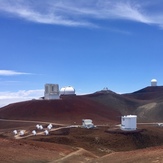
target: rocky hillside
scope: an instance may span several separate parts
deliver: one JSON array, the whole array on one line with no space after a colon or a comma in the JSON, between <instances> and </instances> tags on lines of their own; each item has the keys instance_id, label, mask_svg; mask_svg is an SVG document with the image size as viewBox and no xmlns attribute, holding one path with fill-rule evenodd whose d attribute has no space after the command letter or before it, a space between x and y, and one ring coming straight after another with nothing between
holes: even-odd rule
<instances>
[{"instance_id":1,"label":"rocky hillside","mask_svg":"<svg viewBox=\"0 0 163 163\"><path fill-rule=\"evenodd\" d=\"M118 94L109 90L96 92L92 94L81 96L65 96L61 98L63 99L57 100L34 100L22 102L11 104L0 109L0 118L15 119L38 120L45 120L49 121L49 120L61 123L81 123L81 119L89 118L96 122L100 124L104 124L112 122L120 122L120 115L134 114L138 115L138 122L163 122L163 86L157 86L155 87L147 87L132 93L128 94Z\"/></svg>"},{"instance_id":2,"label":"rocky hillside","mask_svg":"<svg viewBox=\"0 0 163 163\"><path fill-rule=\"evenodd\" d=\"M48 121L52 121L60 123L76 123L81 124L82 119L90 118L91 119L96 123L100 123L101 124L105 123L118 121L120 116L120 113L111 108L109 110L108 107L104 105L94 101L86 97L82 96L67 96L61 98L63 99L59 100L34 100L23 102L22 102L11 104L0 109L0 118L15 119L36 120Z\"/></svg>"}]
</instances>

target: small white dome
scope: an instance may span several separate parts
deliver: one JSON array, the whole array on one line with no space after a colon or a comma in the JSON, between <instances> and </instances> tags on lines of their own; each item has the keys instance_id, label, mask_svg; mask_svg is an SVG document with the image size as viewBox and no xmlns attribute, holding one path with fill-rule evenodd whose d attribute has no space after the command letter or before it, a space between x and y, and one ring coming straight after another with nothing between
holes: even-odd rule
<instances>
[{"instance_id":1,"label":"small white dome","mask_svg":"<svg viewBox=\"0 0 163 163\"><path fill-rule=\"evenodd\" d=\"M151 86L157 86L157 80L156 79L152 79L151 82Z\"/></svg>"},{"instance_id":2,"label":"small white dome","mask_svg":"<svg viewBox=\"0 0 163 163\"><path fill-rule=\"evenodd\" d=\"M46 130L44 132L45 135L48 135L50 133L48 132L50 131Z\"/></svg>"},{"instance_id":3,"label":"small white dome","mask_svg":"<svg viewBox=\"0 0 163 163\"><path fill-rule=\"evenodd\" d=\"M62 87L60 90L60 94L64 94L65 91L65 87Z\"/></svg>"},{"instance_id":4,"label":"small white dome","mask_svg":"<svg viewBox=\"0 0 163 163\"><path fill-rule=\"evenodd\" d=\"M33 135L36 135L36 131L34 129L32 132Z\"/></svg>"},{"instance_id":5,"label":"small white dome","mask_svg":"<svg viewBox=\"0 0 163 163\"><path fill-rule=\"evenodd\" d=\"M75 89L73 87L69 86L67 87L65 87L61 88L60 93L60 95L71 95L75 94Z\"/></svg>"},{"instance_id":6,"label":"small white dome","mask_svg":"<svg viewBox=\"0 0 163 163\"><path fill-rule=\"evenodd\" d=\"M21 136L23 136L25 134L24 130L21 130L19 134Z\"/></svg>"},{"instance_id":7,"label":"small white dome","mask_svg":"<svg viewBox=\"0 0 163 163\"><path fill-rule=\"evenodd\" d=\"M151 82L157 82L157 80L156 79L152 79Z\"/></svg>"},{"instance_id":8,"label":"small white dome","mask_svg":"<svg viewBox=\"0 0 163 163\"><path fill-rule=\"evenodd\" d=\"M18 132L17 131L17 130L14 130L13 132L16 136Z\"/></svg>"}]
</instances>

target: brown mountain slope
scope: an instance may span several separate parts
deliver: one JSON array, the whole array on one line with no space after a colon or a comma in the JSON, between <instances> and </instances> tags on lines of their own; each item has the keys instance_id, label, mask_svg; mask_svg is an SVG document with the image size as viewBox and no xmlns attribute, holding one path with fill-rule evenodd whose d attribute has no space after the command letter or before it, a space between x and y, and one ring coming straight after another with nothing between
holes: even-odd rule
<instances>
[{"instance_id":1,"label":"brown mountain slope","mask_svg":"<svg viewBox=\"0 0 163 163\"><path fill-rule=\"evenodd\" d=\"M86 96L93 100L102 104L103 104L109 108L113 108L114 110L119 112L123 115L129 114L133 114L133 113L137 107L138 107L143 104L145 104L139 100L134 99L132 98L126 97L122 95L114 93L115 92L107 91L101 91L97 92L93 94L92 94Z\"/></svg>"},{"instance_id":2,"label":"brown mountain slope","mask_svg":"<svg viewBox=\"0 0 163 163\"><path fill-rule=\"evenodd\" d=\"M146 104L140 106L135 110L134 114L138 115L138 120L142 122L163 122L163 102L159 102L155 101L157 102L150 102Z\"/></svg>"},{"instance_id":3,"label":"brown mountain slope","mask_svg":"<svg viewBox=\"0 0 163 163\"><path fill-rule=\"evenodd\" d=\"M139 90L132 93L127 94L123 94L124 97L135 98L133 99L144 100L156 100L163 97L163 86L148 86L150 87L146 87L144 88Z\"/></svg>"},{"instance_id":4,"label":"brown mountain slope","mask_svg":"<svg viewBox=\"0 0 163 163\"><path fill-rule=\"evenodd\" d=\"M137 107L133 113L138 115L138 120L142 122L162 122L163 120L163 86L152 86L154 87L148 86L150 87L147 87L129 94L125 94L122 96L138 100L142 102L143 103L140 103L138 107Z\"/></svg>"},{"instance_id":5,"label":"brown mountain slope","mask_svg":"<svg viewBox=\"0 0 163 163\"><path fill-rule=\"evenodd\" d=\"M81 96L69 96L65 97L61 100L35 100L11 104L0 109L0 118L16 119L37 120L49 121L53 121L61 123L75 123L73 122L81 123L81 120L85 118L90 118L94 121L102 124L107 123L111 121L115 121L120 122L120 115L134 114L138 115L138 122L163 122L163 86L158 86L156 87L147 87L138 91L128 94L124 94L120 95L108 90L109 91L100 91L93 94Z\"/></svg>"},{"instance_id":6,"label":"brown mountain slope","mask_svg":"<svg viewBox=\"0 0 163 163\"><path fill-rule=\"evenodd\" d=\"M114 110L118 111L123 115L130 114L134 114L138 115L138 122L163 122L163 86L157 86L155 87L147 87L135 92L128 94L122 94L122 95L114 93L115 92L109 91L103 91L97 92L93 94L87 95L90 98L98 102L103 104L109 108L113 108Z\"/></svg>"},{"instance_id":7,"label":"brown mountain slope","mask_svg":"<svg viewBox=\"0 0 163 163\"><path fill-rule=\"evenodd\" d=\"M95 123L102 123L112 122L116 121L120 114L119 112L114 110L111 108L109 109L104 105L94 101L86 97L71 96L67 96L60 100L34 100L23 102L22 102L11 104L0 109L0 118L13 119L37 120L52 121L62 123L69 123L71 124L75 122L79 124L80 123L81 125L81 120L85 118L88 118L92 119Z\"/></svg>"}]
</instances>

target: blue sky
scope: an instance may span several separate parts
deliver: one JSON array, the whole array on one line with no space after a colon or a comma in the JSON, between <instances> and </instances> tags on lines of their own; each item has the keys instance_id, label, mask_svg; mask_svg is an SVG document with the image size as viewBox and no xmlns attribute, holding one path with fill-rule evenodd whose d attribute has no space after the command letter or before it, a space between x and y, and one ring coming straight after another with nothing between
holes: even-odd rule
<instances>
[{"instance_id":1,"label":"blue sky","mask_svg":"<svg viewBox=\"0 0 163 163\"><path fill-rule=\"evenodd\" d=\"M72 85L75 89L77 94L91 93L102 89L106 87L113 91L120 93L132 92L150 85L150 80L155 77L158 81L158 85L163 85L163 79L162 72L163 66L162 62L163 58L163 4L162 0L96 0L45 0L0 0L0 97L0 106L5 105L11 102L20 101L33 98L37 98L43 95L44 83L57 83L60 87Z\"/></svg>"}]
</instances>

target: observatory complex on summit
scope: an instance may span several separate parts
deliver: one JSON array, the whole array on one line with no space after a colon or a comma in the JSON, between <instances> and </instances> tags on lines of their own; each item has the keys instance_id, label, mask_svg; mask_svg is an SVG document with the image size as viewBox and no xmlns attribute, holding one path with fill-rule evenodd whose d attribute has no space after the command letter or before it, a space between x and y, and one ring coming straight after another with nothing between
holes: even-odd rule
<instances>
[{"instance_id":1,"label":"observatory complex on summit","mask_svg":"<svg viewBox=\"0 0 163 163\"><path fill-rule=\"evenodd\" d=\"M63 88L59 89L59 84L45 84L44 98L45 100L60 99L61 95L62 96L77 95L75 93L75 89L71 86L61 87ZM151 87L157 86L157 81L156 79L152 79L151 82ZM102 90L104 91L108 91L108 88L106 87Z\"/></svg>"},{"instance_id":2,"label":"observatory complex on summit","mask_svg":"<svg viewBox=\"0 0 163 163\"><path fill-rule=\"evenodd\" d=\"M49 100L56 99L60 99L60 95L61 96L67 95L65 96L71 95L75 95L75 89L71 86L64 87L59 90L59 85L57 84L45 84L44 99Z\"/></svg>"}]
</instances>

